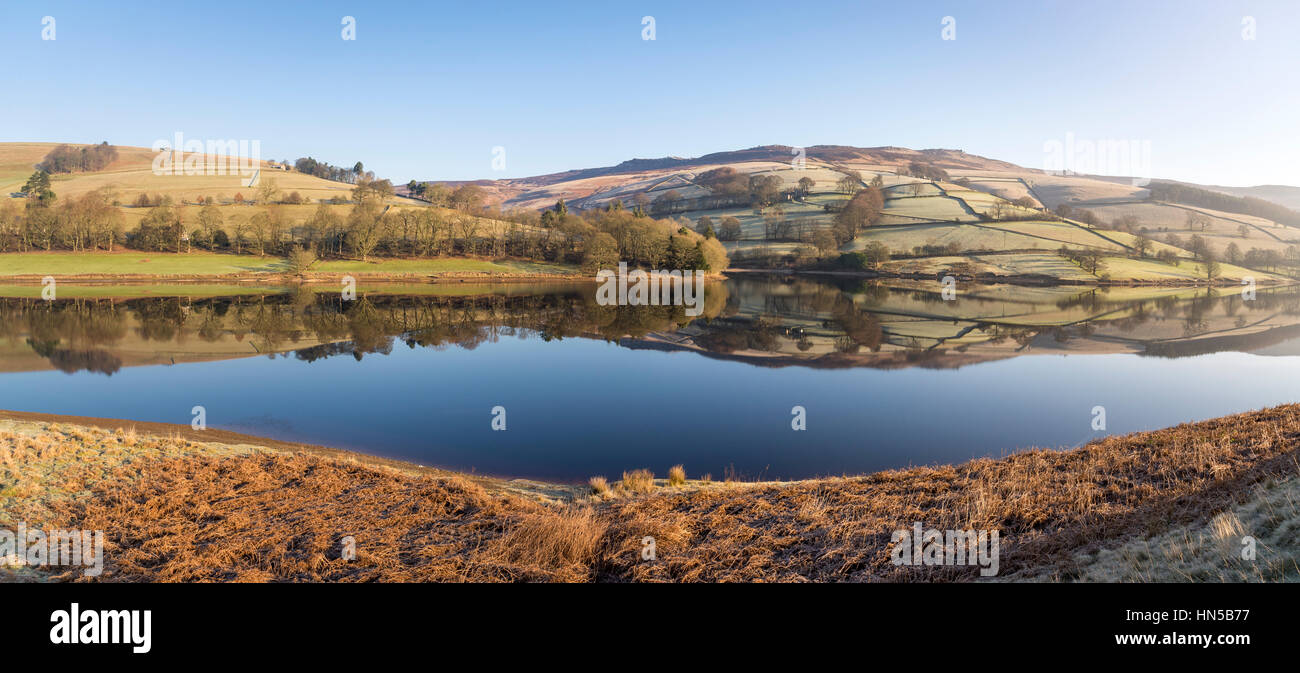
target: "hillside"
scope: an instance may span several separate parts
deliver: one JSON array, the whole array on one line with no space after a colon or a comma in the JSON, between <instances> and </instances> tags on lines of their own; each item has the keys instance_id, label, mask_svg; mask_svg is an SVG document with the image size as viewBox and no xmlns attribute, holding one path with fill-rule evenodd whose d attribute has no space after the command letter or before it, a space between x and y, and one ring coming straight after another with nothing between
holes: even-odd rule
<instances>
[{"instance_id":1,"label":"hillside","mask_svg":"<svg viewBox=\"0 0 1300 673\"><path fill-rule=\"evenodd\" d=\"M803 167L791 164L797 149L774 145L686 158L633 159L614 166L569 171L526 178L475 182L505 208L542 209L564 199L573 210L642 206L656 216L671 216L703 228L702 217L714 229L731 217L740 224L736 235L718 233L735 265L768 268L824 268L834 255L886 246L892 260L879 269L888 273L928 276L950 272L994 278L1023 277L1082 283L1097 282L1188 283L1208 280L1204 257L1214 257L1220 282L1234 282L1247 277L1270 281L1298 275L1300 264L1300 229L1260 217L1153 199L1150 190L1124 178L1053 174L955 150L824 146L806 147ZM879 218L854 238L828 249L818 232L828 231L851 194L874 181L879 184L884 204ZM717 169L730 169L744 179L771 178L779 181L781 197L758 205L744 194L703 183ZM1087 256L1101 256L1100 264L1080 263ZM1269 193L1286 195L1289 188L1276 188ZM1058 254L1064 245L1071 255Z\"/></svg>"},{"instance_id":2,"label":"hillside","mask_svg":"<svg viewBox=\"0 0 1300 673\"><path fill-rule=\"evenodd\" d=\"M1293 210L1300 210L1300 187L1280 185L1259 185L1261 186L1242 187L1209 186L1205 188L1237 196L1253 197L1269 201Z\"/></svg>"},{"instance_id":3,"label":"hillside","mask_svg":"<svg viewBox=\"0 0 1300 673\"><path fill-rule=\"evenodd\" d=\"M201 197L214 196L221 202L240 192L251 199L256 188L248 186L249 176L233 175L155 175L153 163L157 153L145 147L116 146L118 158L103 170L83 173L60 173L51 175L52 189L61 197L76 197L95 190L107 189L115 200L128 204L141 194L169 196L178 203L192 202ZM0 201L13 198L33 171L36 164L60 143L0 143ZM315 200L348 197L352 185L276 168L260 160L261 179L273 179L281 190L287 193L297 191L305 198Z\"/></svg>"},{"instance_id":4,"label":"hillside","mask_svg":"<svg viewBox=\"0 0 1300 673\"><path fill-rule=\"evenodd\" d=\"M264 280L290 271L286 258L295 249L311 249L316 258L305 275L352 275L414 279L460 276L534 277L573 273L575 267L554 255L546 261L522 246L548 235L534 226L508 221L474 203L455 210L381 191L356 193L359 183L379 185L364 176L353 183L325 179L268 162L213 155L202 156L200 163L214 167L211 174L186 162L172 172L157 169L158 153L144 147L115 146L116 158L91 170L49 173L49 203L19 192L57 143L0 143L0 277L28 282L49 276L96 280L231 280Z\"/></svg>"},{"instance_id":5,"label":"hillside","mask_svg":"<svg viewBox=\"0 0 1300 673\"><path fill-rule=\"evenodd\" d=\"M300 581L577 581L772 582L1161 580L1166 581L1296 581L1296 435L1300 428L1300 408L1289 405L1172 428L1102 439L1073 450L1027 450L996 459L791 482L713 481L710 477L655 479L652 470L625 471L621 481L593 480L591 488L483 478L326 449L185 426L0 412L0 524L24 520L32 526L104 530L107 545L102 576L84 578L75 570L0 566L0 581ZM919 521L940 530L993 530L1002 533L996 565L901 565L891 560L895 532ZM1243 533L1260 538L1260 562L1244 562L1232 552ZM354 560L341 558L343 536L354 530L363 541ZM657 560L646 563L641 553L647 535L656 543Z\"/></svg>"},{"instance_id":6,"label":"hillside","mask_svg":"<svg viewBox=\"0 0 1300 673\"><path fill-rule=\"evenodd\" d=\"M724 166L731 166L746 172L790 165L795 148L784 145L769 145L742 150L713 153L695 158L667 157L652 159L631 159L615 166L574 170L526 178L476 181L509 208L547 208L560 198L570 201L586 200L589 205L603 204L618 193L650 189L677 174L693 175ZM826 145L804 148L807 162L859 169L905 165L913 161L922 161L946 168L994 171L1020 169L1015 165L954 150L934 149L918 151L899 147L859 148L846 146Z\"/></svg>"},{"instance_id":7,"label":"hillside","mask_svg":"<svg viewBox=\"0 0 1300 673\"><path fill-rule=\"evenodd\" d=\"M1165 190L1184 203L1153 198L1152 190L1121 178L1052 174L952 149L862 148L828 145L803 148L802 165L794 147L771 145L688 158L633 159L614 166L574 170L520 179L477 181L484 201L501 207L495 216L476 209L473 215L415 199L402 187L383 204L390 231L402 230L387 256L404 256L424 244L411 239L413 227L442 227L446 238L463 231L464 241L445 241L447 254L504 251L510 235L546 241L557 228L538 220L537 212L563 200L574 213L589 213L617 206L664 220L665 231L715 231L734 267L864 271L916 278L953 277L1071 283L1234 284L1248 277L1265 284L1300 277L1300 228L1253 214L1210 209ZM99 171L51 175L51 189L65 202L94 192L103 195L120 211L123 230L135 230L151 209L134 205L141 196L169 199L187 232L193 228L204 202L215 205L230 241L262 211L248 203L259 191L244 175L156 175L152 149L119 146L117 159ZM328 180L261 162L259 178L264 185L273 180L283 198L270 215L294 245L321 235L300 231L324 202L339 222L350 214L352 184ZM0 143L0 202L20 203L16 192L55 143ZM845 233L834 228L838 215L858 191L879 189L880 208L867 225ZM346 231L338 229L329 245L331 254L344 255ZM574 233L568 263L574 263L583 237ZM1227 194L1219 188L1191 186L1194 194ZM1266 212L1295 226L1299 214ZM768 184L766 197L757 198L754 184ZM248 252L243 240L230 251Z\"/></svg>"}]
</instances>

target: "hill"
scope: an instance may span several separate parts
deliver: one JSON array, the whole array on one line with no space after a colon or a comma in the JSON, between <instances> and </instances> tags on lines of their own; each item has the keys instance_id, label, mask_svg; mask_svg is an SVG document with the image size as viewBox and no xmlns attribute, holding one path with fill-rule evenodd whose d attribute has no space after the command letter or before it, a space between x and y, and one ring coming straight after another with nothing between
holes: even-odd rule
<instances>
[{"instance_id":1,"label":"hill","mask_svg":"<svg viewBox=\"0 0 1300 673\"><path fill-rule=\"evenodd\" d=\"M1205 188L1237 196L1252 197L1271 202L1293 210L1300 210L1300 187L1280 185L1259 185L1261 186L1243 187L1209 186Z\"/></svg>"},{"instance_id":2,"label":"hill","mask_svg":"<svg viewBox=\"0 0 1300 673\"><path fill-rule=\"evenodd\" d=\"M724 166L733 166L744 172L778 166L789 166L797 149L786 145L768 145L741 150L718 152L695 158L667 157L652 159L631 159L614 166L573 170L527 178L473 181L496 196L506 208L546 208L561 198L571 201L586 199L598 193L604 193L605 198L590 200L591 205L604 203L613 193L606 193L609 187L650 186L679 173L696 174ZM904 166L916 160L945 168L1002 171L1020 169L1013 164L968 154L960 150L931 149L918 150L896 147L862 148L834 145L804 147L806 161L812 163L859 168Z\"/></svg>"},{"instance_id":3,"label":"hill","mask_svg":"<svg viewBox=\"0 0 1300 673\"><path fill-rule=\"evenodd\" d=\"M649 269L655 264L720 272L728 263L721 244L677 225L627 211L596 218L564 215L543 219L536 211L502 211L486 206L481 193L461 189L448 204L439 205L398 195L386 179L324 165L323 173L346 181L324 179L302 159L295 166L216 155L188 154L180 158L138 147L56 145L51 143L0 143L0 191L0 274L25 283L48 276L98 276L100 280L129 280L141 276L202 280L266 280L268 276L356 273L401 278L496 275L526 277L574 274L578 265L606 268L620 260Z\"/></svg>"},{"instance_id":4,"label":"hill","mask_svg":"<svg viewBox=\"0 0 1300 673\"><path fill-rule=\"evenodd\" d=\"M51 187L61 197L77 197L96 190L107 190L114 199L129 205L141 194L171 197L177 203L193 202L202 197L213 197L222 202L240 193L251 199L257 187L247 185L251 176L235 174L219 175L157 175L154 170L154 161L158 153L147 147L116 146L118 158L101 171L73 173L56 173L51 176ZM0 201L17 198L16 194L41 160L62 143L0 143ZM281 168L266 161L244 158L249 165L255 165L261 172L259 179L273 180L284 193L298 192L304 199L321 200L336 198L347 199L354 185L328 180ZM216 166L218 157L208 155L207 159ZM220 157L224 161L233 162L235 158Z\"/></svg>"},{"instance_id":5,"label":"hill","mask_svg":"<svg viewBox=\"0 0 1300 673\"><path fill-rule=\"evenodd\" d=\"M1237 208L1235 213L1204 207L1219 187L1160 192L1161 198L1153 197L1153 188L1126 178L1048 173L952 149L862 148L826 145L798 149L781 144L686 158L631 159L614 166L574 170L526 178L474 182L505 208L546 209L562 199L575 211L640 206L657 216L669 216L703 229L734 218L740 228L730 235L717 231L735 265L768 268L827 268L833 256L887 247L891 260L876 271L927 276L952 272L996 278L1022 277L1071 282L1191 283L1217 274L1222 282L1251 278L1275 280L1300 273L1300 229L1286 209L1276 209L1284 223ZM850 197L873 182L879 186L884 206L877 220L851 239L842 237L829 247L825 235ZM752 192L753 180L763 178L779 182L780 197L758 203ZM720 169L735 172L738 181L720 186L711 179ZM1100 265L1080 259L1100 256ZM1271 193L1286 194L1287 188L1274 188Z\"/></svg>"},{"instance_id":6,"label":"hill","mask_svg":"<svg viewBox=\"0 0 1300 673\"><path fill-rule=\"evenodd\" d=\"M687 228L695 239L716 234L735 267L864 272L920 278L951 276L992 281L1014 279L1038 282L1191 284L1196 283L1277 282L1300 276L1300 214L1256 196L1239 198L1219 189L1157 180L1141 187L1124 178L1048 173L954 149L860 148L830 144L802 148L768 145L689 158L669 156L518 179L473 181L484 201L497 203L497 210L450 208L416 198L403 186L384 201L378 254L397 257L438 250L437 254L534 255L547 248L545 261L581 263L583 233L538 216L561 200L577 215L619 208L664 220L659 235ZM120 211L122 228L134 231L153 209L135 206L141 198L168 200L188 233L206 205L217 208L232 252L263 251L263 240L246 241L262 210L247 203L260 191L246 175L158 175L152 149L120 146L115 159L99 171L52 174L50 187L63 201L98 193ZM256 162L261 186L273 181L281 197L269 215L277 254L309 242L334 255L349 255L347 227L333 223L333 233L310 230L320 208L333 211L331 222L345 222L351 211L353 184L324 179L267 162ZM53 143L1 143L0 152L0 205L21 203L18 192L36 164L57 145ZM856 193L877 190L879 206L850 229L836 228L842 212ZM562 250L550 239L564 229ZM620 254L629 241L619 238Z\"/></svg>"}]
</instances>

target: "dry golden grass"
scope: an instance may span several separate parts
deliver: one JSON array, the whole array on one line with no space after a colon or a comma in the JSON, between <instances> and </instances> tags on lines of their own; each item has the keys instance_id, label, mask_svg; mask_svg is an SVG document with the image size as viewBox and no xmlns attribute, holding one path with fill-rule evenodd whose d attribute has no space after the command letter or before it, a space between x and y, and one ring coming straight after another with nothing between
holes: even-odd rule
<instances>
[{"instance_id":1,"label":"dry golden grass","mask_svg":"<svg viewBox=\"0 0 1300 673\"><path fill-rule=\"evenodd\" d=\"M583 579L587 577L607 527L593 512L591 508L562 508L557 511L540 511L530 512L521 517L501 540L492 554L509 562L554 573L556 579Z\"/></svg>"},{"instance_id":2,"label":"dry golden grass","mask_svg":"<svg viewBox=\"0 0 1300 673\"><path fill-rule=\"evenodd\" d=\"M607 499L613 495L613 494L606 478L602 476L597 476L589 479L589 484L592 495Z\"/></svg>"},{"instance_id":3,"label":"dry golden grass","mask_svg":"<svg viewBox=\"0 0 1300 673\"><path fill-rule=\"evenodd\" d=\"M645 469L637 469L623 472L622 480L619 482L618 489L620 492L628 494L643 494L650 493L654 488L654 473Z\"/></svg>"},{"instance_id":4,"label":"dry golden grass","mask_svg":"<svg viewBox=\"0 0 1300 673\"><path fill-rule=\"evenodd\" d=\"M105 581L932 581L977 579L976 567L895 566L890 562L891 534L916 522L937 529L995 529L1001 533L1001 578L1016 580L1266 580L1297 577L1297 440L1300 436L1300 406L1291 405L1174 428L1102 440L1072 451L1032 451L957 465L890 471L866 476L781 483L688 484L683 488L658 489L649 470L627 471L611 500L584 498L551 506L459 477L416 474L342 459L272 451L221 451L184 439L143 436L130 448L125 433L50 424L26 433L0 433L0 527L17 520L66 528L103 529L107 540ZM1222 563L1245 533L1259 539L1258 560L1249 565ZM356 559L342 558L346 537L356 539ZM655 560L642 559L647 537L655 540Z\"/></svg>"},{"instance_id":5,"label":"dry golden grass","mask_svg":"<svg viewBox=\"0 0 1300 673\"><path fill-rule=\"evenodd\" d=\"M679 487L685 485L686 481L686 473L683 465L679 464L670 468L668 474L668 483L670 486Z\"/></svg>"},{"instance_id":6,"label":"dry golden grass","mask_svg":"<svg viewBox=\"0 0 1300 673\"><path fill-rule=\"evenodd\" d=\"M1174 527L1156 534L1091 552L1078 554L1072 560L1076 567L1071 579L1078 581L1135 582L1292 582L1300 580L1300 477L1256 484L1248 501L1216 514L1210 521ZM1055 567L1039 572L1031 572L1007 578L1011 580L1058 581L1065 579ZM1254 558L1248 558L1247 548L1254 552Z\"/></svg>"},{"instance_id":7,"label":"dry golden grass","mask_svg":"<svg viewBox=\"0 0 1300 673\"><path fill-rule=\"evenodd\" d=\"M890 471L862 477L713 489L611 503L612 536L635 537L640 530L632 522L683 517L693 527L690 542L676 549L659 542L657 563L643 563L631 555L614 556L605 576L641 580L708 581L783 581L960 580L976 578L976 568L894 566L890 561L891 533L921 521L927 528L1000 530L1002 573L1048 568L1067 580L1079 572L1076 553L1128 538L1165 530L1174 523L1206 520L1236 499L1248 496L1252 485L1273 476L1295 474L1296 439L1300 436L1300 407L1292 405L1249 414L1103 440L1072 451L1028 451L1000 459L982 459L959 465Z\"/></svg>"}]
</instances>

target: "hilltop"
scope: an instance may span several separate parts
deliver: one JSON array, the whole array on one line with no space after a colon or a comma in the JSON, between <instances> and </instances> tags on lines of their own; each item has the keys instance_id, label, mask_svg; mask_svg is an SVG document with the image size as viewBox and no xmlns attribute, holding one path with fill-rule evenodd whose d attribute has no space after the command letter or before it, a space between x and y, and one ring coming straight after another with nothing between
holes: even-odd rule
<instances>
[{"instance_id":1,"label":"hilltop","mask_svg":"<svg viewBox=\"0 0 1300 673\"><path fill-rule=\"evenodd\" d=\"M526 178L470 181L487 190L507 208L542 208L552 206L557 199L565 199L579 206L603 204L615 195L626 192L633 193L642 187L651 188L677 174L693 175L725 166L731 166L746 173L790 165L797 148L785 145L768 145L741 150L717 152L694 158L671 157L626 160L615 166L571 170ZM930 149L918 150L896 147L862 148L834 145L820 145L803 148L807 160L848 167L905 165L914 161L924 161L945 167L987 170L1019 170L1014 164L968 154L959 150Z\"/></svg>"}]
</instances>

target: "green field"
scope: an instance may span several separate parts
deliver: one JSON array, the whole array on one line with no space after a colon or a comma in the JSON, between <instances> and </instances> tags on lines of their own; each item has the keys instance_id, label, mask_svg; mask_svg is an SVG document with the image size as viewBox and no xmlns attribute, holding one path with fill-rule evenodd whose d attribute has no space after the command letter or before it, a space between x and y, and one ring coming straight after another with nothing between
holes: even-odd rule
<instances>
[{"instance_id":1,"label":"green field","mask_svg":"<svg viewBox=\"0 0 1300 673\"><path fill-rule=\"evenodd\" d=\"M261 295L288 289L277 285L258 284L236 285L218 283L144 284L116 283L112 284L78 285L67 283L59 283L56 296L60 299L78 299L156 297L218 297L242 295ZM11 298L42 298L43 287L39 285L0 284L0 297Z\"/></svg>"},{"instance_id":2,"label":"green field","mask_svg":"<svg viewBox=\"0 0 1300 673\"><path fill-rule=\"evenodd\" d=\"M0 276L52 276L57 277L89 275L212 276L258 273L284 273L287 265L282 258L200 252L186 253L146 253L128 251L112 253L74 253L68 252L0 254ZM322 261L312 268L313 272L400 275L418 275L468 273L506 274L572 274L576 269L564 265L506 260L495 261L469 258L436 258L432 259L377 259L366 262L358 260Z\"/></svg>"},{"instance_id":3,"label":"green field","mask_svg":"<svg viewBox=\"0 0 1300 673\"><path fill-rule=\"evenodd\" d=\"M880 242L897 252L911 252L916 246L956 244L961 251L984 250L1021 250L1030 249L1055 250L1065 245L1075 248L1088 247L1117 252L1125 250L1122 246L1085 229L1064 223L1023 221L1019 222L970 223L964 224L928 223L869 227L865 233L845 248L858 251L871 242Z\"/></svg>"},{"instance_id":4,"label":"green field","mask_svg":"<svg viewBox=\"0 0 1300 673\"><path fill-rule=\"evenodd\" d=\"M885 203L884 214L927 220L948 222L957 221L975 221L979 219L977 215L969 212L961 200L935 194L912 197L889 198Z\"/></svg>"}]
</instances>

